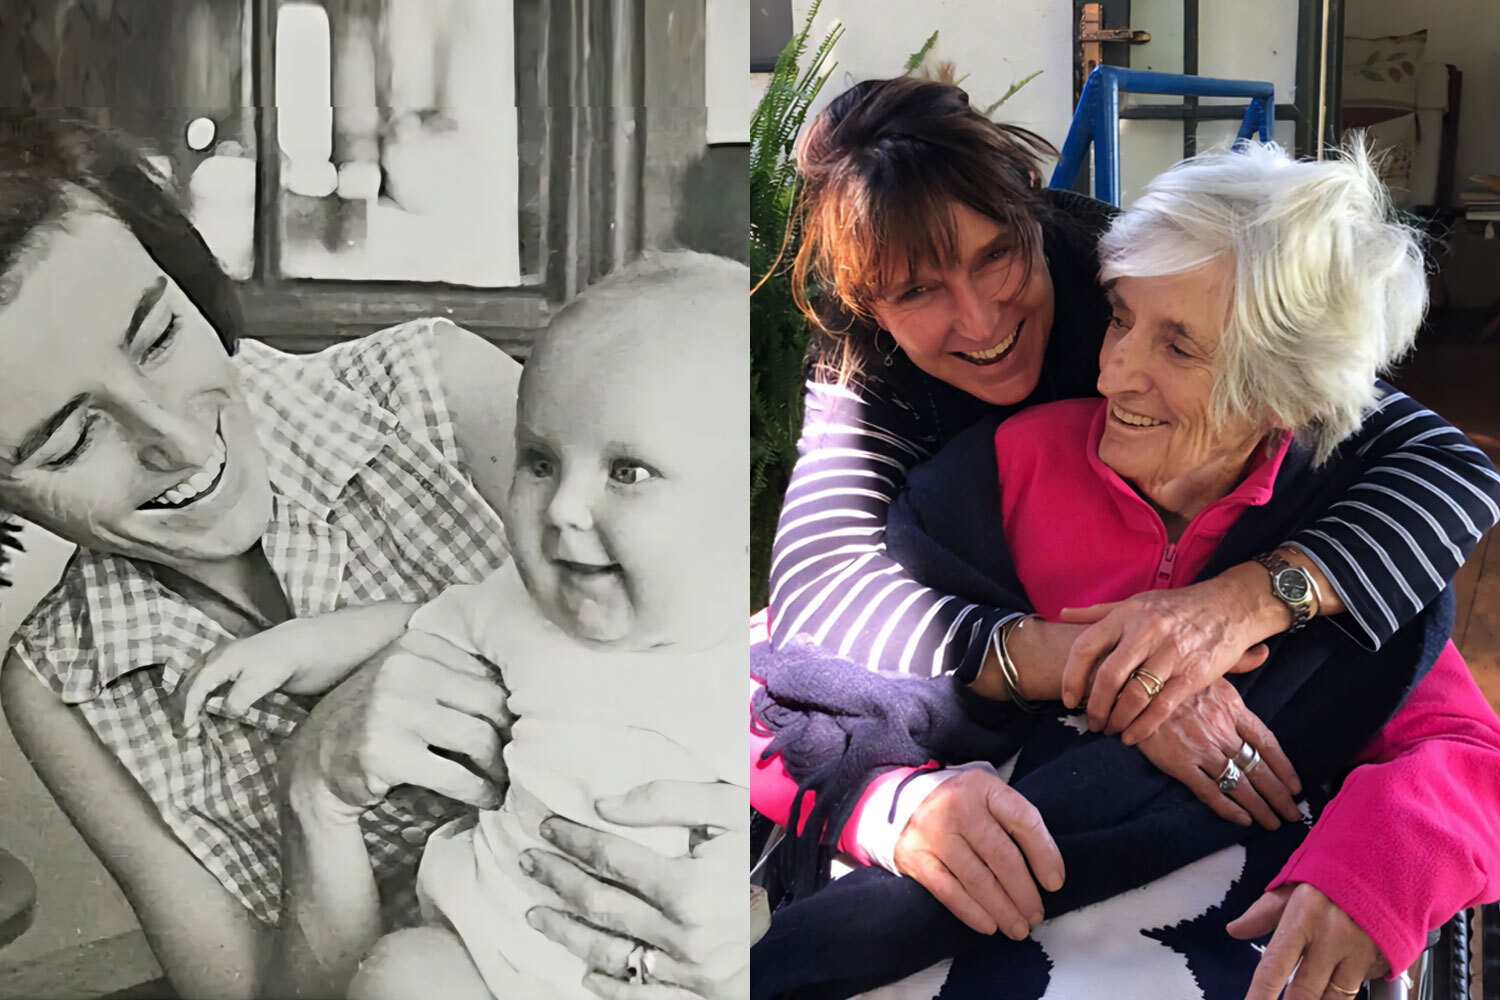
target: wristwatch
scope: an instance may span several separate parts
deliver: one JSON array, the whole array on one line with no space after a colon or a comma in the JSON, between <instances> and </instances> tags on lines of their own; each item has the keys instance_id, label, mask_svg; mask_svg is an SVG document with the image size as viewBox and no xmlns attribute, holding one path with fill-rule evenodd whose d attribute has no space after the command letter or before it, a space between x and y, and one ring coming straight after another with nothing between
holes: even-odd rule
<instances>
[{"instance_id":1,"label":"wristwatch","mask_svg":"<svg viewBox=\"0 0 1500 1000\"><path fill-rule=\"evenodd\" d=\"M1292 621L1289 631L1296 632L1305 626L1311 617L1315 601L1316 587L1310 575L1304 570L1289 563L1282 557L1273 552L1258 555L1255 560L1269 571L1272 594L1286 606L1291 613Z\"/></svg>"}]
</instances>

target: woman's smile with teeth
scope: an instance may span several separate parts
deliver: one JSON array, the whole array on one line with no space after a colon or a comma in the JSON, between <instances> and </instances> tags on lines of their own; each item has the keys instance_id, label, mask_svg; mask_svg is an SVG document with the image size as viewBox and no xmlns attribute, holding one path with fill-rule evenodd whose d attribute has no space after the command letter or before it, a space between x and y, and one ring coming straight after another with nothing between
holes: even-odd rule
<instances>
[{"instance_id":1,"label":"woman's smile with teeth","mask_svg":"<svg viewBox=\"0 0 1500 1000\"><path fill-rule=\"evenodd\" d=\"M1111 403L1110 411L1112 416L1117 420L1130 426L1143 427L1152 427L1164 425L1166 422L1155 418L1131 412Z\"/></svg>"},{"instance_id":2,"label":"woman's smile with teeth","mask_svg":"<svg viewBox=\"0 0 1500 1000\"><path fill-rule=\"evenodd\" d=\"M1011 335L994 347L986 350L971 352L955 352L958 356L971 363L980 364L990 364L997 361L1007 354L1016 343L1024 323L1024 319L1016 328Z\"/></svg>"},{"instance_id":3,"label":"woman's smile with teeth","mask_svg":"<svg viewBox=\"0 0 1500 1000\"><path fill-rule=\"evenodd\" d=\"M188 477L141 505L142 509L180 508L197 501L217 487L222 476L225 464L226 448L221 432L216 431L212 453L207 463Z\"/></svg>"}]
</instances>

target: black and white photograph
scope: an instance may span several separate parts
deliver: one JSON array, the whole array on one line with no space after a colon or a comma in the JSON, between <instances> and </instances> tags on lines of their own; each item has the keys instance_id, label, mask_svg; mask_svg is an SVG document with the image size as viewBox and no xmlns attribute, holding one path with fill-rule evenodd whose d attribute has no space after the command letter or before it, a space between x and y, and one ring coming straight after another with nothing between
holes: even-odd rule
<instances>
[{"instance_id":1,"label":"black and white photograph","mask_svg":"<svg viewBox=\"0 0 1500 1000\"><path fill-rule=\"evenodd\" d=\"M734 1000L748 995L749 801L744 725L749 595L749 101L743 79L749 4L722 0L2 0L0 18L0 629L0 998L580 998Z\"/></svg>"}]
</instances>

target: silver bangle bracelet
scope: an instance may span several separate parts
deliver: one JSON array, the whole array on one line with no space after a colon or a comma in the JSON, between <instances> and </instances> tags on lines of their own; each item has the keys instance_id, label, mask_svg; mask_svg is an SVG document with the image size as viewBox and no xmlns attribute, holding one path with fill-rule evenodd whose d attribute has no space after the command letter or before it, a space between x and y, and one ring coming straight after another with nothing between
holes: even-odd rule
<instances>
[{"instance_id":1,"label":"silver bangle bracelet","mask_svg":"<svg viewBox=\"0 0 1500 1000\"><path fill-rule=\"evenodd\" d=\"M1011 620L997 629L993 636L993 643L1002 679L1009 697L1018 709L1031 714L1041 711L1041 706L1032 702L1020 693L1018 669L1008 650L1008 640L1010 633L1033 614Z\"/></svg>"}]
</instances>

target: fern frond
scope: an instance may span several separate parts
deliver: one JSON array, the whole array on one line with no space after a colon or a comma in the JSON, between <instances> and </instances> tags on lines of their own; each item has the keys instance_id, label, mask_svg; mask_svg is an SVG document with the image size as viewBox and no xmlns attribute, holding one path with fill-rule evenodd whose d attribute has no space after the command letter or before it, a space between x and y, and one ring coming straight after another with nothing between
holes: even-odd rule
<instances>
[{"instance_id":1,"label":"fern frond","mask_svg":"<svg viewBox=\"0 0 1500 1000\"><path fill-rule=\"evenodd\" d=\"M921 68L927 57L937 42L940 31L934 30L921 47L908 58L904 66L904 75L909 75Z\"/></svg>"},{"instance_id":2,"label":"fern frond","mask_svg":"<svg viewBox=\"0 0 1500 1000\"><path fill-rule=\"evenodd\" d=\"M993 113L1010 99L1013 95L1038 76L1044 71L1039 69L1017 82L1011 85L1003 96L984 109L983 113L985 117L992 117Z\"/></svg>"}]
</instances>

